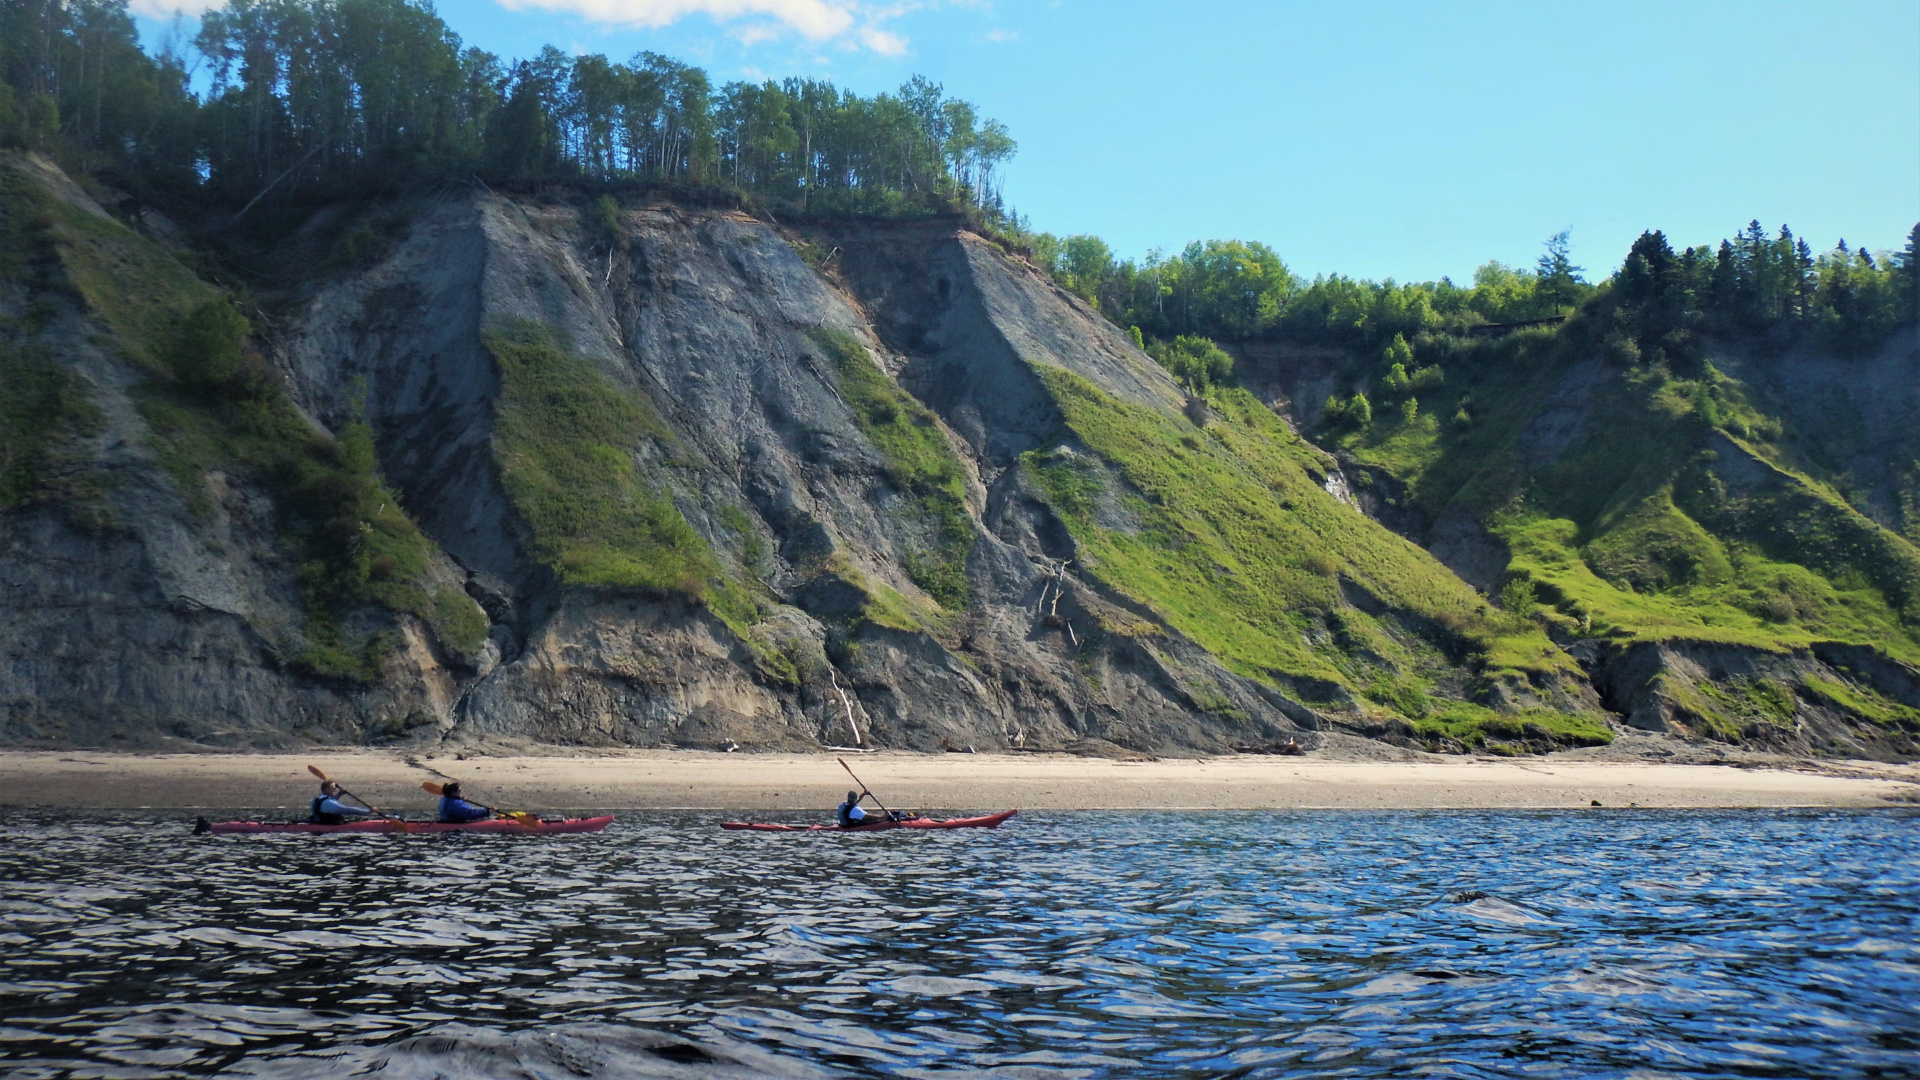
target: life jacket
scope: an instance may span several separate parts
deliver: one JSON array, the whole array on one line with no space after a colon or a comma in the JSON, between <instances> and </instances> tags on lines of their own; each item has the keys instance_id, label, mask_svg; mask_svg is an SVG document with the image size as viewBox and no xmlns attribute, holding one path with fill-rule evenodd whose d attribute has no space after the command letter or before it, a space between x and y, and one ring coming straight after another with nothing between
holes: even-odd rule
<instances>
[{"instance_id":1,"label":"life jacket","mask_svg":"<svg viewBox=\"0 0 1920 1080\"><path fill-rule=\"evenodd\" d=\"M340 825L346 823L346 818L341 815L333 813L323 813L321 807L328 797L322 795L314 798L310 805L309 823L323 825Z\"/></svg>"},{"instance_id":2,"label":"life jacket","mask_svg":"<svg viewBox=\"0 0 1920 1080\"><path fill-rule=\"evenodd\" d=\"M438 820L442 823L467 823L485 819L490 816L488 811L481 807L468 803L462 798L443 796L439 805Z\"/></svg>"},{"instance_id":3,"label":"life jacket","mask_svg":"<svg viewBox=\"0 0 1920 1080\"><path fill-rule=\"evenodd\" d=\"M871 820L862 810L862 816L858 818L853 817L853 811L858 807L858 803L842 803L837 810L839 825L843 828L866 824Z\"/></svg>"}]
</instances>

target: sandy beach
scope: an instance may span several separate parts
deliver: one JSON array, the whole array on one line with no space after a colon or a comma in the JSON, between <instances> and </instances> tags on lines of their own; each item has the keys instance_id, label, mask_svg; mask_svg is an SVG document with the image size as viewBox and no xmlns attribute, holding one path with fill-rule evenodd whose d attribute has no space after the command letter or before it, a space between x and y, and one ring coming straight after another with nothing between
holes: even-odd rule
<instances>
[{"instance_id":1,"label":"sandy beach","mask_svg":"<svg viewBox=\"0 0 1920 1080\"><path fill-rule=\"evenodd\" d=\"M1411 761L1328 761L1305 757L1240 757L1122 761L1061 755L923 754L885 752L848 756L848 762L890 807L933 810L1038 809L1484 808L1679 807L1871 807L1920 803L1920 767L1851 761L1772 767L1606 761L1553 757L1525 759L1460 758ZM462 780L469 796L492 804L538 811L684 808L796 813L824 810L837 802L852 783L832 754L729 754L674 750L609 752L563 756L472 757L412 755L370 750L315 750L294 755L97 753L84 751L0 752L0 807L272 811L303 809L316 785L306 766L317 765L357 794L394 813L422 814L433 806L422 780Z\"/></svg>"}]
</instances>

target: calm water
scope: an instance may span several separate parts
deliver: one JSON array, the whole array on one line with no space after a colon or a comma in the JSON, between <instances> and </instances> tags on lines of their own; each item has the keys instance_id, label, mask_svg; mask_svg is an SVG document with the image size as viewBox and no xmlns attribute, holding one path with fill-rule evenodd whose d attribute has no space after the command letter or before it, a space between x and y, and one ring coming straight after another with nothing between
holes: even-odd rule
<instances>
[{"instance_id":1,"label":"calm water","mask_svg":"<svg viewBox=\"0 0 1920 1080\"><path fill-rule=\"evenodd\" d=\"M1020 816L999 832L797 836L721 833L710 814L630 814L598 837L187 837L185 824L142 816L5 814L0 828L0 1076L527 1077L898 1076L902 1077L1293 1076L1920 1076L1920 816L1910 812L1677 813L1613 810L1564 813L1087 813Z\"/></svg>"}]
</instances>

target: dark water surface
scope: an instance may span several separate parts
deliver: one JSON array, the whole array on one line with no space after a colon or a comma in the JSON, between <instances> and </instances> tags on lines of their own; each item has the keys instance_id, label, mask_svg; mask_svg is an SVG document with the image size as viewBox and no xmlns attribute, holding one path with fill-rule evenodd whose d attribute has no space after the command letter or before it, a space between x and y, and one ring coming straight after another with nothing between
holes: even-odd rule
<instances>
[{"instance_id":1,"label":"dark water surface","mask_svg":"<svg viewBox=\"0 0 1920 1080\"><path fill-rule=\"evenodd\" d=\"M7 812L0 825L0 1077L320 1076L463 1077L961 1076L1042 1077L1920 1076L1920 815L1909 812L1605 812L1335 812L1030 814L995 832L779 835L721 833L716 814L629 813L603 835L560 837L189 837L183 824L150 816Z\"/></svg>"}]
</instances>

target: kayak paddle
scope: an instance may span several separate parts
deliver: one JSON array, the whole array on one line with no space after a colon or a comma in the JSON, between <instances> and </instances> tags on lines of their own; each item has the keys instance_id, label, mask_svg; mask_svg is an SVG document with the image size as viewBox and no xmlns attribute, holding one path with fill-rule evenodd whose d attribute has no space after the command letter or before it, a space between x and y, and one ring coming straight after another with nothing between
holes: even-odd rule
<instances>
[{"instance_id":1,"label":"kayak paddle","mask_svg":"<svg viewBox=\"0 0 1920 1080\"><path fill-rule=\"evenodd\" d=\"M522 811L505 811L483 804L474 804L499 816L511 819L524 826L537 827L541 822L536 815ZM439 795L444 794L444 785L433 781L423 781L421 787L430 794Z\"/></svg>"},{"instance_id":2,"label":"kayak paddle","mask_svg":"<svg viewBox=\"0 0 1920 1080\"><path fill-rule=\"evenodd\" d=\"M888 815L890 820L900 820L887 808L880 801L853 772L843 759L835 758L849 774L861 787L862 792L875 799L876 806Z\"/></svg>"},{"instance_id":3,"label":"kayak paddle","mask_svg":"<svg viewBox=\"0 0 1920 1080\"><path fill-rule=\"evenodd\" d=\"M341 794L345 795L360 803L377 816L386 820L400 820L373 806L365 800L341 786ZM319 767L309 764L306 769L324 783L338 783L330 779Z\"/></svg>"}]
</instances>

